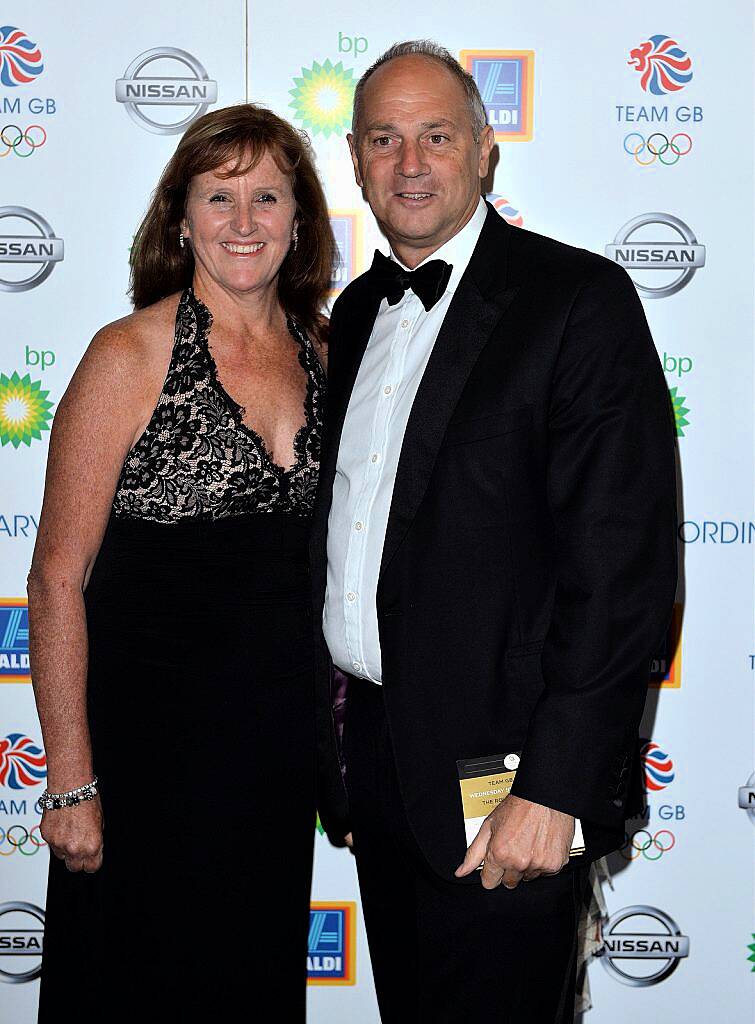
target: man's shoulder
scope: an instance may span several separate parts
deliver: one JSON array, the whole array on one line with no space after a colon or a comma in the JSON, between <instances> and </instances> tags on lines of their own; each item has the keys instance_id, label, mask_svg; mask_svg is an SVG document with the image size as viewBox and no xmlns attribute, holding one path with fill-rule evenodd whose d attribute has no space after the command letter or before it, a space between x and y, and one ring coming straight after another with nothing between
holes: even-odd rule
<instances>
[{"instance_id":1,"label":"man's shoulder","mask_svg":"<svg viewBox=\"0 0 755 1024\"><path fill-rule=\"evenodd\" d=\"M332 308L331 317L337 316L340 311L358 306L367 301L371 292L369 281L369 272L365 271L349 283L338 295Z\"/></svg>"},{"instance_id":2,"label":"man's shoulder","mask_svg":"<svg viewBox=\"0 0 755 1024\"><path fill-rule=\"evenodd\" d=\"M556 239L519 228L512 228L511 248L509 252L509 272L505 279L506 287L515 286L522 294L527 293L546 309L561 317L564 312L577 319L600 314L613 316L618 320L630 318L639 325L644 315L636 287L626 270L614 261L587 249L567 244Z\"/></svg>"},{"instance_id":3,"label":"man's shoulder","mask_svg":"<svg viewBox=\"0 0 755 1024\"><path fill-rule=\"evenodd\" d=\"M551 278L555 276L565 284L580 286L596 279L615 280L626 278L626 272L615 262L597 253L524 228L511 228L510 260L513 273L525 275L535 272Z\"/></svg>"}]
</instances>

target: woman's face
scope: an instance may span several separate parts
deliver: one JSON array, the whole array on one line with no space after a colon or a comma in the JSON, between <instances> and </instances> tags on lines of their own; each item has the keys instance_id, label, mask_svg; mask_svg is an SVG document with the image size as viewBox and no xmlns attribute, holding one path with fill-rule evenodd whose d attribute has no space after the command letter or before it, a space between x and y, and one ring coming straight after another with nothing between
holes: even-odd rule
<instances>
[{"instance_id":1,"label":"woman's face","mask_svg":"<svg viewBox=\"0 0 755 1024\"><path fill-rule=\"evenodd\" d=\"M290 176L281 171L268 151L251 170L240 176L225 178L221 176L233 166L233 162L194 177L190 183L182 229L185 237L192 242L198 280L206 276L225 289L238 293L263 291L274 283L292 241L296 209Z\"/></svg>"}]
</instances>

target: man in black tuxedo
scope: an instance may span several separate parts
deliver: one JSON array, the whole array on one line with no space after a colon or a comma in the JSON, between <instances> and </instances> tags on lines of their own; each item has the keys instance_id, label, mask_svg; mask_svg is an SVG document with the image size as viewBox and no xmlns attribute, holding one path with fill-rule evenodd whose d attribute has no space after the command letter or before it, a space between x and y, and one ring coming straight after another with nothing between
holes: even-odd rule
<instances>
[{"instance_id":1,"label":"man in black tuxedo","mask_svg":"<svg viewBox=\"0 0 755 1024\"><path fill-rule=\"evenodd\" d=\"M577 921L590 861L622 844L650 664L670 618L676 583L674 438L665 380L634 288L623 270L601 257L507 225L479 196L494 140L474 81L444 50L426 42L394 46L363 77L356 91L351 149L357 182L392 248L338 298L331 319L330 400L311 550L317 621L324 624L319 650L319 810L331 838L352 836L382 1021L563 1022L572 1021ZM457 762L504 756L517 768L510 794L491 811L467 847ZM348 677L342 750L332 713L329 660ZM569 858L578 819L587 850Z\"/></svg>"}]
</instances>

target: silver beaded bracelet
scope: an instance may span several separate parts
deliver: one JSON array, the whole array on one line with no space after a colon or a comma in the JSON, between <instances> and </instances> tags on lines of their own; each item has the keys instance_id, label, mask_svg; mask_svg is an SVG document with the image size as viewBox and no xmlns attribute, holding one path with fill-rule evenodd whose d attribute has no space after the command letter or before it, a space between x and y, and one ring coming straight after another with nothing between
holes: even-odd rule
<instances>
[{"instance_id":1,"label":"silver beaded bracelet","mask_svg":"<svg viewBox=\"0 0 755 1024\"><path fill-rule=\"evenodd\" d=\"M76 806L83 801L91 801L98 793L97 785L98 781L96 775L91 782L66 792L58 794L52 794L45 790L39 799L39 805L44 811Z\"/></svg>"}]
</instances>

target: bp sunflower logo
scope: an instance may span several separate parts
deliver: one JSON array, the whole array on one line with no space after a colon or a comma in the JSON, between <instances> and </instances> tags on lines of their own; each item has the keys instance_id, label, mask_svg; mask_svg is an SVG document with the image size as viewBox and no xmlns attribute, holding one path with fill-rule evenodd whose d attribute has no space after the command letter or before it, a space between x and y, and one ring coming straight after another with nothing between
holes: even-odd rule
<instances>
[{"instance_id":1,"label":"bp sunflower logo","mask_svg":"<svg viewBox=\"0 0 755 1024\"><path fill-rule=\"evenodd\" d=\"M689 426L689 421L686 417L690 410L685 406L686 398L677 394L677 387L669 388L669 393L671 400L674 413L676 434L679 437L685 436L684 427Z\"/></svg>"},{"instance_id":2,"label":"bp sunflower logo","mask_svg":"<svg viewBox=\"0 0 755 1024\"><path fill-rule=\"evenodd\" d=\"M28 373L22 378L15 372L9 377L0 372L0 445L4 446L9 443L17 449L22 443L29 447L33 439L41 439L42 431L49 431L49 425L52 415L49 411L54 403L47 401L48 391L42 391L42 381L32 381Z\"/></svg>"},{"instance_id":3,"label":"bp sunflower logo","mask_svg":"<svg viewBox=\"0 0 755 1024\"><path fill-rule=\"evenodd\" d=\"M350 126L351 114L355 85L353 69L345 69L341 62L335 65L328 58L321 64L314 62L311 68L301 68L301 77L294 77L296 88L289 91L293 98L289 105L305 128L309 128L316 134L322 134L327 138L332 134L338 134Z\"/></svg>"},{"instance_id":4,"label":"bp sunflower logo","mask_svg":"<svg viewBox=\"0 0 755 1024\"><path fill-rule=\"evenodd\" d=\"M752 972L755 972L755 942L751 943L753 944L749 944L747 948L751 952L747 959L753 964L752 968ZM751 936L755 941L755 933Z\"/></svg>"}]
</instances>

